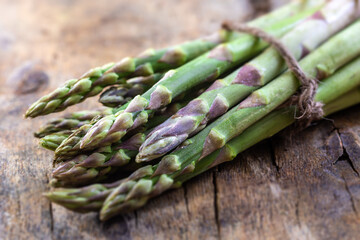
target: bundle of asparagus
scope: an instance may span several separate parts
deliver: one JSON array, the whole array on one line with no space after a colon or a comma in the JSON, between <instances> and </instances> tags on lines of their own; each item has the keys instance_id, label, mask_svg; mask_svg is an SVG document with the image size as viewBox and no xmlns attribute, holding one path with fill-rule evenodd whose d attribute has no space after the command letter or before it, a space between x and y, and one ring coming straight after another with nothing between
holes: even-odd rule
<instances>
[{"instance_id":1,"label":"bundle of asparagus","mask_svg":"<svg viewBox=\"0 0 360 240\"><path fill-rule=\"evenodd\" d=\"M157 110L171 103L172 99L195 86L204 82L214 80L221 74L230 69L240 64L240 63L263 50L267 44L263 41L259 41L254 37L248 35L244 35L236 39L227 43L221 44L209 52L199 57L175 70L167 72L161 80L146 92L140 96L136 96L133 100L115 110L114 114L106 116L97 122L88 126L82 128L67 139L59 146L55 152L56 156L70 156L75 155L80 151L87 151L95 148L99 146L106 146L118 141L130 130L146 123L153 113ZM269 32L279 36L290 30L295 25L304 20L304 18L315 11L313 7L311 9L287 18L282 21L278 21L269 27ZM273 12L270 16L266 16L259 20L254 21L252 25L260 26L269 24L270 20L266 21L264 19L268 18L272 19ZM288 16L294 12L289 9Z\"/></svg>"},{"instance_id":2,"label":"bundle of asparagus","mask_svg":"<svg viewBox=\"0 0 360 240\"><path fill-rule=\"evenodd\" d=\"M229 30L221 30L210 37L189 42L161 50L150 50L136 58L126 58L116 64L110 64L93 69L78 79L68 81L65 85L34 103L27 112L25 116L34 117L60 111L99 93L107 86L116 85L103 92L100 97L100 102L109 107L104 110L77 112L52 121L35 133L43 147L55 151L55 166L50 183L55 188L44 194L48 199L69 209L80 212L100 211L100 218L105 221L115 215L141 207L150 199L169 189L177 187L193 177L225 161L231 161L242 151L280 131L294 122L299 114L297 106L290 99L297 92L301 83L290 70L286 71L287 65L281 53L265 41L254 36ZM290 4L252 21L247 25L261 29L280 40L284 48L292 55L306 75L320 81L314 100L321 105L325 116L360 102L360 21L354 21L360 14L354 0L308 1Z\"/></svg>"}]
</instances>

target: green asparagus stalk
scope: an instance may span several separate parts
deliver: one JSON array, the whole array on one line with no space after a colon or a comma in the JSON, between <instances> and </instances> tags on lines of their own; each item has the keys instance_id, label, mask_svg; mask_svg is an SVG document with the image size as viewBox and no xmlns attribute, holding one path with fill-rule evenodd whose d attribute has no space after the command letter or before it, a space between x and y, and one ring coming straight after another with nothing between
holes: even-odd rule
<instances>
[{"instance_id":1,"label":"green asparagus stalk","mask_svg":"<svg viewBox=\"0 0 360 240\"><path fill-rule=\"evenodd\" d=\"M188 140L188 145L185 146L162 158L159 164L144 166L152 170L147 176L144 176L136 181L131 181L132 188L123 190L122 185L129 183L125 179L106 199L100 212L100 220L106 220L115 215L121 213L138 208L146 203L148 199L158 195L165 191L179 184L175 180L183 178L188 174L191 174L196 168L198 164L202 164L209 161L211 154L220 148L218 148L204 157L202 153L202 146L206 140L208 133L223 123L228 121L229 115L237 115L237 108L231 111L210 125L194 137ZM360 57L326 80L317 91L316 100L326 105L350 90L360 85L360 72L358 71L360 64ZM206 164L206 169L217 164L234 158L239 151L235 148L229 148L226 143L221 145L221 149L211 163ZM334 71L338 68L339 64L344 62L333 55L334 64L328 65L328 70ZM294 111L290 111L290 109L286 109L283 113L290 113L290 117L294 118ZM257 127L252 131L262 137L259 133L256 133L257 130L261 131L261 127ZM239 135L236 140L245 142L246 139L238 140L243 135ZM277 79L280 79L284 76L291 76L288 74L284 74ZM312 62L316 66L319 62ZM332 90L337 87L337 91ZM254 120L255 127L257 126Z\"/></svg>"},{"instance_id":2,"label":"green asparagus stalk","mask_svg":"<svg viewBox=\"0 0 360 240\"><path fill-rule=\"evenodd\" d=\"M352 106L360 103L360 87L359 87L355 89L350 91L351 92L346 93L335 100L324 106L324 112L328 114L328 115L342 110L348 108Z\"/></svg>"},{"instance_id":3,"label":"green asparagus stalk","mask_svg":"<svg viewBox=\"0 0 360 240\"><path fill-rule=\"evenodd\" d=\"M189 104L150 133L140 148L140 151L136 158L138 162L147 161L163 156L175 148L189 137L205 127L209 121L223 114L228 110L253 91L265 85L285 69L286 65L283 59L275 48L269 48L263 53L224 79L218 80L203 94L189 103ZM310 52L329 37L347 25L350 24L356 11L353 0L348 1L333 1L329 3L322 9L313 14L308 20L300 24L284 36L281 40L285 46L296 59L300 59Z\"/></svg>"},{"instance_id":4,"label":"green asparagus stalk","mask_svg":"<svg viewBox=\"0 0 360 240\"><path fill-rule=\"evenodd\" d=\"M230 149L234 151L231 155L231 160L239 153L267 138L272 136L294 122L294 107L290 107L274 111L244 131L243 133L232 140L220 150L218 150L205 158L195 165L192 172L175 177L173 186L179 186L184 182L220 163L214 160L219 159L220 153L226 149ZM129 181L128 185L124 184L121 188L130 187L141 177L132 178L130 182L128 179L118 181L111 184L95 184L81 188L71 188L73 189L57 188L44 194L48 199L73 211L82 212L99 211L109 194L124 182ZM327 115L354 105L360 103L360 88L357 88L324 106L324 111ZM141 170L146 175L150 175L153 170L148 167ZM138 172L134 174L139 176L143 175Z\"/></svg>"},{"instance_id":5,"label":"green asparagus stalk","mask_svg":"<svg viewBox=\"0 0 360 240\"><path fill-rule=\"evenodd\" d=\"M141 85L142 84L138 84L129 87L125 85L115 86L117 87L111 87L106 90L101 94L99 98L99 102L108 107L117 107L122 105L128 102L136 96L139 95L143 94L146 90L148 90L147 86Z\"/></svg>"},{"instance_id":6,"label":"green asparagus stalk","mask_svg":"<svg viewBox=\"0 0 360 240\"><path fill-rule=\"evenodd\" d=\"M79 134L75 134L63 142L56 151L56 155L60 155L65 153L70 150L77 149L89 150L101 146L105 146L118 141L125 135L128 130L146 123L153 111L162 107L170 103L172 99L187 90L205 81L215 79L221 74L258 53L268 45L264 41L258 41L255 37L248 35L243 36L231 42L220 45L209 52L182 66L175 71L168 72L164 78L141 96L136 97L127 104L120 108L116 114L107 116L103 118L91 127L84 136L80 136L86 131L79 130ZM266 30L275 36L281 36L300 22L306 17L315 12L318 8L312 8L278 23ZM80 139L80 145L72 138ZM260 28L262 24L252 24Z\"/></svg>"}]
</instances>

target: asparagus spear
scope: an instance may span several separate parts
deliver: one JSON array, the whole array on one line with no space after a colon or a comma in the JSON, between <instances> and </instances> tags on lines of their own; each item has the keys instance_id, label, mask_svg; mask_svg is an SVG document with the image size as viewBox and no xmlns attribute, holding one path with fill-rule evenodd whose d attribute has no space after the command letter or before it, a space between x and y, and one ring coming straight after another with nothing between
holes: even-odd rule
<instances>
[{"instance_id":1,"label":"asparagus spear","mask_svg":"<svg viewBox=\"0 0 360 240\"><path fill-rule=\"evenodd\" d=\"M145 141L140 148L140 151L136 158L138 162L151 160L164 155L172 150L192 135L205 127L208 122L221 115L253 91L266 84L285 69L286 65L277 50L273 48L269 48L263 53L224 79L218 80L204 93L200 96L192 101L172 117L159 126L151 133L147 137ZM300 24L287 34L281 39L287 49L293 54L296 59L300 59L310 52L325 40L351 22L355 13L354 0L345 1L333 1L328 4L322 9L313 14L308 20Z\"/></svg>"},{"instance_id":2,"label":"asparagus spear","mask_svg":"<svg viewBox=\"0 0 360 240\"><path fill-rule=\"evenodd\" d=\"M220 150L218 150L200 161L193 167L193 171L174 178L174 182L173 186L179 186L184 182L218 164L215 160L222 156L218 153L224 152L224 149L230 149L234 151L227 160L231 160L239 153L261 141L277 133L294 122L294 107L290 107L274 111L264 118L254 124L243 132L243 133L232 140ZM98 211L102 207L103 203L109 194L128 179L124 179L110 184L95 184L81 188L74 188L70 189L58 188L44 194L48 199L69 209L74 211L81 212ZM360 88L357 88L324 106L324 111L327 115L354 105L360 103ZM131 179L130 183L122 185L123 190L127 187L131 187L139 177ZM151 175L152 169L148 167L139 171L148 171L147 175ZM145 174L137 174L141 176Z\"/></svg>"},{"instance_id":3,"label":"asparagus spear","mask_svg":"<svg viewBox=\"0 0 360 240\"><path fill-rule=\"evenodd\" d=\"M87 187L79 188L58 188L54 191L49 192L42 194L50 200L63 206L69 209L77 212L84 213L93 211L97 211L102 207L103 202L111 191L122 182L118 181L110 184L94 184Z\"/></svg>"},{"instance_id":4,"label":"asparagus spear","mask_svg":"<svg viewBox=\"0 0 360 240\"><path fill-rule=\"evenodd\" d=\"M89 131L85 131L81 130L63 142L56 151L56 155L62 155L68 151L81 149L86 150L101 146L105 146L118 141L124 136L129 129L146 123L153 111L162 107L170 103L171 99L206 80L214 79L227 70L239 64L259 52L268 45L262 41L257 41L254 37L247 35L243 36L231 42L220 45L211 51L186 64L174 71L168 72L164 78L141 96L136 97L127 104L120 108L116 114L107 116L98 121ZM281 36L295 25L303 20L317 9L313 8L289 18L267 29L268 32L276 36ZM262 25L255 22L254 25L260 27ZM80 144L73 139L81 139ZM81 135L86 132L84 136Z\"/></svg>"},{"instance_id":5,"label":"asparagus spear","mask_svg":"<svg viewBox=\"0 0 360 240\"><path fill-rule=\"evenodd\" d=\"M133 186L129 189L123 189L121 185L129 183L125 180L117 187L111 193L106 199L100 212L100 219L105 220L117 214L138 208L146 203L148 199L158 195L174 186L178 185L177 180L183 178L195 170L198 164L210 161L207 159L212 158L212 162L205 165L206 169L217 164L234 158L239 151L235 148L230 148L227 145L223 144L221 149L215 158L210 155L214 151L203 157L201 147L205 141L208 134L212 130L228 120L228 116L224 116L210 125L197 135L188 141L190 144L162 158L159 164L146 166L151 170L147 176L144 176L136 181L131 181ZM325 104L329 103L355 87L360 85L360 74L358 70L360 65L360 57L358 59L342 69L326 80L324 84L317 90L316 100ZM336 71L336 65L343 62L339 59L335 57L333 66L328 65L330 71ZM290 117L294 118L294 112L287 108L283 113L285 114L290 113ZM256 136L262 136L255 131L261 131L261 127L257 127L252 130ZM234 141L252 141L248 139L237 140L243 136L239 135ZM228 115L236 115L237 111L236 107L234 111L230 111ZM311 62L316 65L319 62ZM289 76L287 73L282 76ZM337 91L332 90L337 87Z\"/></svg>"},{"instance_id":6,"label":"asparagus spear","mask_svg":"<svg viewBox=\"0 0 360 240\"><path fill-rule=\"evenodd\" d=\"M349 92L344 94L335 100L324 106L324 112L328 114L328 115L342 110L348 108L352 106L360 103L360 87L354 89Z\"/></svg>"},{"instance_id":7,"label":"asparagus spear","mask_svg":"<svg viewBox=\"0 0 360 240\"><path fill-rule=\"evenodd\" d=\"M72 130L62 130L64 131L60 131L53 133L48 134L41 138L39 143L41 147L42 147L49 150L54 151L66 138L70 136L73 132Z\"/></svg>"},{"instance_id":8,"label":"asparagus spear","mask_svg":"<svg viewBox=\"0 0 360 240\"><path fill-rule=\"evenodd\" d=\"M129 87L125 85L115 86L117 87L112 87L106 90L100 95L99 102L108 107L117 107L122 105L128 102L135 97L135 96L140 95L145 92L148 88L145 86L140 84L136 84L136 85Z\"/></svg>"},{"instance_id":9,"label":"asparagus spear","mask_svg":"<svg viewBox=\"0 0 360 240\"><path fill-rule=\"evenodd\" d=\"M112 87L103 92L100 96L99 100L104 106L111 107L118 107L128 102L136 96L142 94L146 91L153 85L161 79L165 74L157 73L150 76L142 77L136 77L128 80L127 83L116 87Z\"/></svg>"}]
</instances>

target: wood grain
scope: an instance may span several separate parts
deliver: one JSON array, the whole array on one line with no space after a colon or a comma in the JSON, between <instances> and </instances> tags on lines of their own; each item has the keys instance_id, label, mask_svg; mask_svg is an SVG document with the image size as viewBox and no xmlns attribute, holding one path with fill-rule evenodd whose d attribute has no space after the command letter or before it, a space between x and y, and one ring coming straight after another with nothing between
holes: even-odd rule
<instances>
[{"instance_id":1,"label":"wood grain","mask_svg":"<svg viewBox=\"0 0 360 240\"><path fill-rule=\"evenodd\" d=\"M47 183L51 165L52 153L39 148L32 134L41 124L58 114L33 120L25 120L21 117L29 104L67 79L81 74L89 68L136 54L149 47L163 47L207 34L215 30L223 20L243 21L288 1L213 0L125 1L92 1L0 0L0 7L3 11L0 20L0 176L0 239L256 239L357 239L360 233L360 107L355 107L331 117L332 121L324 120L298 134L292 134L292 129L288 129L241 154L233 162L224 164L186 183L182 188L168 192L150 202L147 206L133 213L120 216L106 223L100 223L96 214L79 215L49 203L40 193L48 189ZM95 98L69 110L92 108L97 105Z\"/></svg>"}]
</instances>

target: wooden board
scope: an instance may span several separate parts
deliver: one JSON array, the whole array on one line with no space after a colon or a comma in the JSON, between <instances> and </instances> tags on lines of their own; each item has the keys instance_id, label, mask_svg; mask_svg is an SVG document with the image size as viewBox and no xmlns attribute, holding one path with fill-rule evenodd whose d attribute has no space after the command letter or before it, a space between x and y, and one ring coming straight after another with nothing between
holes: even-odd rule
<instances>
[{"instance_id":1,"label":"wooden board","mask_svg":"<svg viewBox=\"0 0 360 240\"><path fill-rule=\"evenodd\" d=\"M1 17L0 22L0 187L0 239L256 239L358 239L360 234L360 106L339 113L296 135L289 129L241 154L234 162L227 163L188 182L180 189L171 191L151 201L147 206L133 213L120 216L106 223L99 222L96 214L79 215L49 203L40 193L48 189L47 183L51 167L52 154L38 147L31 133L42 124L57 114L32 120L25 120L21 117L29 104L67 79L81 74L89 68L136 54L149 47L163 47L207 34L215 30L223 20L245 20L288 1L209 0L93 1L0 0ZM96 107L96 99L69 109L71 110Z\"/></svg>"}]
</instances>

